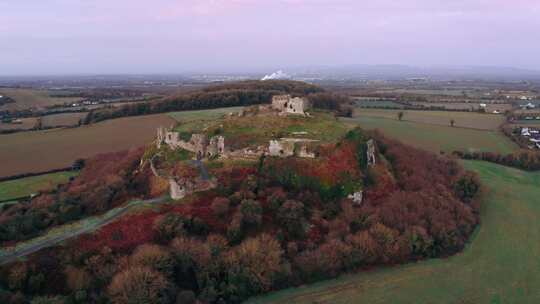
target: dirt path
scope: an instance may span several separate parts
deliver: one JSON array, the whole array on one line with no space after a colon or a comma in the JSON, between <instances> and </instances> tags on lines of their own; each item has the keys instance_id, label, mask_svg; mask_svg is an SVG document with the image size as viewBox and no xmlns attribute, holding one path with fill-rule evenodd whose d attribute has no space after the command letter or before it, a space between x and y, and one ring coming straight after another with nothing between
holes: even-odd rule
<instances>
[{"instance_id":1,"label":"dirt path","mask_svg":"<svg viewBox=\"0 0 540 304\"><path fill-rule=\"evenodd\" d=\"M109 211L103 215L84 219L77 222L68 224L58 227L53 228L46 234L33 239L22 242L14 247L4 248L0 249L0 265L9 263L45 248L56 245L64 241L82 234L92 232L122 216L131 209L137 206L148 204L157 204L167 201L167 196L153 199L141 201L133 201L125 206L116 208Z\"/></svg>"}]
</instances>

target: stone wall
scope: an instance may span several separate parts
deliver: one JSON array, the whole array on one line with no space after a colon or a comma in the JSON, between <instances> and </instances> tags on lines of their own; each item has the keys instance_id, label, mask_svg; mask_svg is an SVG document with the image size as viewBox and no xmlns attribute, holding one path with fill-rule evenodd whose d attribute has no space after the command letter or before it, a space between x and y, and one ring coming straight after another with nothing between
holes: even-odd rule
<instances>
[{"instance_id":1,"label":"stone wall","mask_svg":"<svg viewBox=\"0 0 540 304\"><path fill-rule=\"evenodd\" d=\"M158 131L157 145L159 149L162 144L167 144L170 148L175 149L180 148L195 153L200 158L218 156L226 152L225 147L225 138L222 136L215 136L209 139L205 134L193 134L189 142L181 140L178 132L169 131L164 128L160 127Z\"/></svg>"},{"instance_id":2,"label":"stone wall","mask_svg":"<svg viewBox=\"0 0 540 304\"><path fill-rule=\"evenodd\" d=\"M306 115L305 111L309 109L310 105L308 99L301 97L295 97L293 98L289 95L276 95L272 97L272 108L281 112L281 113L292 114Z\"/></svg>"},{"instance_id":3,"label":"stone wall","mask_svg":"<svg viewBox=\"0 0 540 304\"><path fill-rule=\"evenodd\" d=\"M309 150L309 144L318 141L316 140L297 138L282 138L278 140L271 140L269 144L268 151L268 155L272 156L281 157L286 157L293 156L305 158L313 158L316 156L314 152Z\"/></svg>"}]
</instances>

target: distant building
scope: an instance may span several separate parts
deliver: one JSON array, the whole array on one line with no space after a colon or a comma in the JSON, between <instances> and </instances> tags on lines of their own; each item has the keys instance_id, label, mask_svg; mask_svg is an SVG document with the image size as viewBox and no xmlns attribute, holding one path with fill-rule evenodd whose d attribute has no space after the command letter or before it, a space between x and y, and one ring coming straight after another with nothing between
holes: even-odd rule
<instances>
[{"instance_id":1,"label":"distant building","mask_svg":"<svg viewBox=\"0 0 540 304\"><path fill-rule=\"evenodd\" d=\"M310 108L310 104L307 98L299 97L291 97L291 95L275 95L272 99L272 108L281 112L281 113L292 114L306 115L306 111Z\"/></svg>"}]
</instances>

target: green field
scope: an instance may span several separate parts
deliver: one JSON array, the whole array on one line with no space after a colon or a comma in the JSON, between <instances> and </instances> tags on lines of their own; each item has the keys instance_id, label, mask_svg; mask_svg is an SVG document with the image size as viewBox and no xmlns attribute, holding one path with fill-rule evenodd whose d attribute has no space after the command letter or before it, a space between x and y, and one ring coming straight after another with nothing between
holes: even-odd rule
<instances>
[{"instance_id":1,"label":"green field","mask_svg":"<svg viewBox=\"0 0 540 304\"><path fill-rule=\"evenodd\" d=\"M31 195L40 191L49 190L62 183L66 183L70 177L74 176L78 173L66 171L65 172L61 172L41 175L2 182L0 182L0 201L3 201L15 198Z\"/></svg>"},{"instance_id":2,"label":"green field","mask_svg":"<svg viewBox=\"0 0 540 304\"><path fill-rule=\"evenodd\" d=\"M529 173L485 162L468 161L464 163L468 169L478 172L487 189L481 212L481 224L472 241L462 253L445 259L436 259L394 267L382 268L350 275L300 288L286 290L251 300L252 303L426 303L540 303L540 241L540 173Z\"/></svg>"},{"instance_id":3,"label":"green field","mask_svg":"<svg viewBox=\"0 0 540 304\"><path fill-rule=\"evenodd\" d=\"M15 103L10 103L0 107L1 110L22 110L32 108L43 108L49 106L62 104L67 103L78 102L83 98L61 97L51 97L50 92L46 90L30 89L8 88L0 88L0 95L8 96L16 101Z\"/></svg>"},{"instance_id":4,"label":"green field","mask_svg":"<svg viewBox=\"0 0 540 304\"><path fill-rule=\"evenodd\" d=\"M456 127L484 130L497 130L505 121L504 116L500 115L486 114L471 112L433 111L415 110L403 110L381 109L356 109L354 117L368 117L385 118L394 120L398 120L398 113L403 112L404 114L402 118L403 121L407 121L444 126L450 126L450 122L453 118Z\"/></svg>"},{"instance_id":5,"label":"green field","mask_svg":"<svg viewBox=\"0 0 540 304\"><path fill-rule=\"evenodd\" d=\"M241 118L236 115L226 116L225 114L232 113L237 114L242 108L240 107L209 110L170 113L169 115L179 122L174 130L186 136L186 140L193 133L205 133L210 136L217 134L224 136L228 142L236 148L250 146L267 144L269 140L278 137L298 137L329 141L339 140L346 132L349 126L340 122L331 114L321 111L312 111L312 117L296 116L289 116L283 117L273 114L251 115L247 114Z\"/></svg>"},{"instance_id":6,"label":"green field","mask_svg":"<svg viewBox=\"0 0 540 304\"><path fill-rule=\"evenodd\" d=\"M222 117L223 115L231 113L237 113L245 107L229 107L227 108L223 108L204 110L185 111L175 112L168 113L169 116L179 122L185 123L197 121L207 121L217 119Z\"/></svg>"},{"instance_id":7,"label":"green field","mask_svg":"<svg viewBox=\"0 0 540 304\"><path fill-rule=\"evenodd\" d=\"M357 123L363 128L369 130L378 129L388 136L399 140L405 143L437 153L441 151L450 152L457 150L466 151L490 151L505 154L515 151L518 147L508 138L498 131L480 130L437 125L407 121L401 121L379 117L371 117L361 116L356 118L346 119L342 121Z\"/></svg>"}]
</instances>

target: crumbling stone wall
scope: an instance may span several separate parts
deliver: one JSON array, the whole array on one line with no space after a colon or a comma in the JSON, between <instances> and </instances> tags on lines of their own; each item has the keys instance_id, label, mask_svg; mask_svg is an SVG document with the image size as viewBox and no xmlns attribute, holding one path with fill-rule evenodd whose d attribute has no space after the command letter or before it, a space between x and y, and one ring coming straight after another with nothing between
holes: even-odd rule
<instances>
[{"instance_id":1,"label":"crumbling stone wall","mask_svg":"<svg viewBox=\"0 0 540 304\"><path fill-rule=\"evenodd\" d=\"M188 142L181 140L178 132L170 131L164 128L158 128L157 147L160 148L162 144L166 144L173 149L180 148L195 153L199 159L200 158L218 156L226 152L225 143L225 138L222 136L215 136L209 139L205 134L192 134L191 138Z\"/></svg>"},{"instance_id":2,"label":"crumbling stone wall","mask_svg":"<svg viewBox=\"0 0 540 304\"><path fill-rule=\"evenodd\" d=\"M272 108L286 114L293 114L306 115L306 111L308 110L310 106L309 102L306 98L300 97L295 97L293 98L289 95L276 95L272 97Z\"/></svg>"},{"instance_id":3,"label":"crumbling stone wall","mask_svg":"<svg viewBox=\"0 0 540 304\"><path fill-rule=\"evenodd\" d=\"M312 151L309 151L309 144L317 141L316 140L295 138L284 138L277 140L271 140L268 149L268 153L270 156L283 157L295 156L305 158L314 158L316 154Z\"/></svg>"},{"instance_id":4,"label":"crumbling stone wall","mask_svg":"<svg viewBox=\"0 0 540 304\"><path fill-rule=\"evenodd\" d=\"M368 166L375 165L376 161L375 156L375 143L373 139L371 139L366 142L367 147L367 160Z\"/></svg>"}]
</instances>

